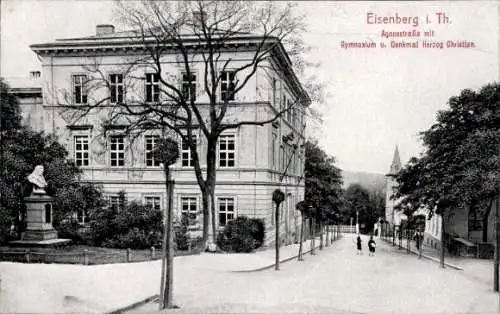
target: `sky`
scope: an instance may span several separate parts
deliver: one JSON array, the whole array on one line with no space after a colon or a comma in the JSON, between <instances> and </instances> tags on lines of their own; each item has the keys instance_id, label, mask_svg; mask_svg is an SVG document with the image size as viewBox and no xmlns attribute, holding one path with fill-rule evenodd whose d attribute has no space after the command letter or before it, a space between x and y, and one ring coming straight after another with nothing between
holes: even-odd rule
<instances>
[{"instance_id":1,"label":"sky","mask_svg":"<svg viewBox=\"0 0 500 314\"><path fill-rule=\"evenodd\" d=\"M336 158L337 166L345 170L381 173L387 173L397 144L403 163L424 151L418 133L428 129L435 121L437 111L446 108L448 99L466 88L475 89L494 81L499 81L500 57L499 53L500 39L500 1L455 2L443 1L392 2L370 1L351 2L323 1L304 1L297 3L297 10L304 13L308 27L303 39L312 48L305 58L321 66L308 69L326 84L327 96L322 104L314 105L323 117L323 126L312 125L311 129L325 151ZM30 70L40 70L41 66L35 54L28 47L32 44L53 41L57 38L65 38L93 35L97 24L115 23L112 1L70 0L2 0L1 5L1 51L0 75L4 77L27 77ZM422 48L422 41L430 43L453 41L474 42L475 48ZM420 37L384 38L383 32L419 31ZM377 48L341 48L341 41L353 43L375 42ZM411 43L418 40L419 48L391 48L391 41ZM372 24L377 21L383 22L401 22L398 24ZM424 31L433 32L433 36L425 36ZM418 17L418 25L413 25L414 17ZM380 42L387 44L387 48L380 48Z\"/></svg>"}]
</instances>

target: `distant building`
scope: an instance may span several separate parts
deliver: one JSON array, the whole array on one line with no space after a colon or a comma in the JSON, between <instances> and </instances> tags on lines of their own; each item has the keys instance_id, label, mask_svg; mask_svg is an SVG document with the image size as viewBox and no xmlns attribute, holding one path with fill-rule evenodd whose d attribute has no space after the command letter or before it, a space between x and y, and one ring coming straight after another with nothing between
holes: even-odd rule
<instances>
[{"instance_id":1,"label":"distant building","mask_svg":"<svg viewBox=\"0 0 500 314\"><path fill-rule=\"evenodd\" d=\"M386 195L385 202L385 220L388 222L389 230L393 230L394 226L399 225L401 220L401 214L395 211L395 207L399 202L399 200L393 198L396 192L397 186L396 176L402 168L398 147L396 146L391 165L389 171L386 175L386 187L385 191Z\"/></svg>"},{"instance_id":2,"label":"distant building","mask_svg":"<svg viewBox=\"0 0 500 314\"><path fill-rule=\"evenodd\" d=\"M482 222L475 213L470 211L470 207L453 211L453 215L446 217L445 226L445 232L451 238L456 240L463 249L462 253L458 252L458 254L467 254L464 249L474 250L473 246L477 243L482 242L482 233L483 227ZM399 153L397 145L389 171L386 175L386 206L385 219L389 224L389 230L397 230L401 222L409 218L400 211L394 209L401 200L392 198L397 188L396 175L402 168ZM421 205L412 215L425 217L424 245L439 249L441 246L442 237L441 232L443 225L443 219L441 215L435 213L435 208L431 211L428 207ZM491 211L488 220L488 229L487 242L493 243L494 239L494 226L493 211Z\"/></svg>"},{"instance_id":3,"label":"distant building","mask_svg":"<svg viewBox=\"0 0 500 314\"><path fill-rule=\"evenodd\" d=\"M129 198L151 205L161 211L166 205L165 180L159 161L154 159L152 152L161 130L151 130L132 143L130 139L120 134L120 125L115 125L103 141L99 139L98 126L101 122L99 113L77 122L68 121L61 113L63 104L69 95L73 103L87 103L93 96L84 86L90 74L86 67L98 58L113 87L109 100L109 107L113 107L113 101L126 101L131 92L124 93L122 68L127 65L127 56L141 54L141 37L132 38L130 32L115 32L112 25L97 25L95 35L81 38L61 39L51 43L38 44L30 46L41 60L42 70L23 86L13 84L13 90L21 100L23 118L35 129L55 134L77 164L83 171L83 180L102 185L110 203L118 202L118 192L124 190ZM218 228L222 228L231 220L241 215L265 219L267 243L272 242L276 223L281 223L285 241L291 241L297 238L301 220L295 205L304 198L304 170L305 154L300 144L304 139L304 110L310 103L310 99L293 72L291 61L280 42L270 55L266 69L258 69L246 86L235 95L233 105L229 106L228 115L235 121L242 119L266 120L275 115L280 109L292 102L299 102L299 106L276 121L263 126L247 125L223 133L219 138L217 154L216 223ZM177 219L185 215L190 218L190 231L199 231L202 223L201 194L195 177L189 148L180 143L180 159L171 167L176 184L173 203ZM198 94L195 101L201 105L209 100L204 92L202 63L196 65L197 74L186 82L182 72L183 68L175 53L165 53L163 70L178 77L180 84L189 84ZM256 49L256 37L240 36L221 55L221 62L228 60L249 60L249 50ZM155 85L160 84L145 67L133 74L144 77L141 84L135 92L143 91L149 98L154 97ZM274 222L272 192L278 187L286 194L286 199L282 204L282 221ZM196 133L202 169L205 165L206 140L201 132ZM219 86L221 96L229 86L231 75ZM87 213L79 213L78 217L85 217ZM194 49L203 42L194 43ZM286 175L279 181L286 168Z\"/></svg>"}]
</instances>

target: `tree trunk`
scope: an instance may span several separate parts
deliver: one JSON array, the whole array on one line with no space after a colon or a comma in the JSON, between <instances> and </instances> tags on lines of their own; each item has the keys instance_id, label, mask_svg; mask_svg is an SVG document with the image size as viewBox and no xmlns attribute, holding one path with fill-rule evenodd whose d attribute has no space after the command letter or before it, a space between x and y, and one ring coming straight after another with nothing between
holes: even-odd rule
<instances>
[{"instance_id":1,"label":"tree trunk","mask_svg":"<svg viewBox=\"0 0 500 314\"><path fill-rule=\"evenodd\" d=\"M421 235L420 229L417 236L418 238L419 248L418 246L419 254L419 260L422 256L423 250L423 243L424 239L422 233Z\"/></svg>"},{"instance_id":2,"label":"tree trunk","mask_svg":"<svg viewBox=\"0 0 500 314\"><path fill-rule=\"evenodd\" d=\"M446 245L445 236L445 218L444 220L445 215L445 211L444 209L441 215L442 220L441 225L441 241L440 260L440 266L441 268L445 268L445 249Z\"/></svg>"},{"instance_id":3,"label":"tree trunk","mask_svg":"<svg viewBox=\"0 0 500 314\"><path fill-rule=\"evenodd\" d=\"M482 242L488 242L488 230L489 216L491 212L491 208L493 207L493 199L491 199L488 207L484 213L482 219Z\"/></svg>"},{"instance_id":4,"label":"tree trunk","mask_svg":"<svg viewBox=\"0 0 500 314\"><path fill-rule=\"evenodd\" d=\"M315 253L315 223L314 218L311 218L311 251L311 255L314 255Z\"/></svg>"},{"instance_id":5,"label":"tree trunk","mask_svg":"<svg viewBox=\"0 0 500 314\"><path fill-rule=\"evenodd\" d=\"M304 230L304 224L305 222L303 217L302 216L301 223L299 243L299 249L298 260L301 261L303 260L302 256L303 244L303 240L304 234L303 236Z\"/></svg>"},{"instance_id":6,"label":"tree trunk","mask_svg":"<svg viewBox=\"0 0 500 314\"><path fill-rule=\"evenodd\" d=\"M212 240L215 245L217 244L217 229L216 218L215 199L215 194L214 192L215 186L212 186L211 188L210 195L210 199L209 197L211 210L212 230Z\"/></svg>"},{"instance_id":7,"label":"tree trunk","mask_svg":"<svg viewBox=\"0 0 500 314\"><path fill-rule=\"evenodd\" d=\"M163 309L172 307L173 285L173 260L174 252L173 247L174 243L173 234L173 210L172 205L173 183L170 179L170 172L167 165L164 170L166 180L167 200L167 206L164 212L165 216L164 231L162 247L162 268L160 294L160 310Z\"/></svg>"},{"instance_id":8,"label":"tree trunk","mask_svg":"<svg viewBox=\"0 0 500 314\"><path fill-rule=\"evenodd\" d=\"M495 235L496 235L494 259L494 291L498 292L499 290L499 275L500 253L500 216L499 218L500 212L499 206L500 200L500 195L498 195L497 198L496 202L495 219Z\"/></svg>"},{"instance_id":9,"label":"tree trunk","mask_svg":"<svg viewBox=\"0 0 500 314\"><path fill-rule=\"evenodd\" d=\"M173 219L173 208L172 203L174 182L170 180L169 184L168 199L168 216L169 222L168 227L167 234L169 238L167 250L167 271L166 275L167 280L166 285L166 308L172 308L173 304L173 277L174 245Z\"/></svg>"},{"instance_id":10,"label":"tree trunk","mask_svg":"<svg viewBox=\"0 0 500 314\"><path fill-rule=\"evenodd\" d=\"M203 227L202 240L200 244L199 242L199 249L206 249L209 235L210 221L210 213L209 198L210 196L207 189L205 188L201 188L202 200L203 223Z\"/></svg>"},{"instance_id":11,"label":"tree trunk","mask_svg":"<svg viewBox=\"0 0 500 314\"><path fill-rule=\"evenodd\" d=\"M217 142L207 138L207 170L206 176L207 188L209 196L209 201L211 221L212 237L211 241L216 245L217 233L217 229L216 218L217 218L216 211L215 196L216 174L216 160L217 162L216 153L216 148Z\"/></svg>"},{"instance_id":12,"label":"tree trunk","mask_svg":"<svg viewBox=\"0 0 500 314\"><path fill-rule=\"evenodd\" d=\"M330 227L328 223L325 227L326 231L325 243L325 247L328 247L330 243L329 239L330 235Z\"/></svg>"},{"instance_id":13,"label":"tree trunk","mask_svg":"<svg viewBox=\"0 0 500 314\"><path fill-rule=\"evenodd\" d=\"M319 224L320 228L320 250L324 249L323 248L323 240L324 242L323 235L324 235L323 224L321 220Z\"/></svg>"},{"instance_id":14,"label":"tree trunk","mask_svg":"<svg viewBox=\"0 0 500 314\"><path fill-rule=\"evenodd\" d=\"M276 204L275 217L276 226L275 233L275 270L279 270L279 262L280 264L279 255L280 246L279 237L279 227L280 223L279 218L279 204Z\"/></svg>"}]
</instances>

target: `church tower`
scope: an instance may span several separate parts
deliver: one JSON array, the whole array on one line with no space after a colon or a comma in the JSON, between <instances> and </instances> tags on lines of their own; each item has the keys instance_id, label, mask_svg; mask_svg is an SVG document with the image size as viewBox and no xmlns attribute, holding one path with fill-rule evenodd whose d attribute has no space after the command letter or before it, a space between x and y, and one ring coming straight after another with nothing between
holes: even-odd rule
<instances>
[{"instance_id":1,"label":"church tower","mask_svg":"<svg viewBox=\"0 0 500 314\"><path fill-rule=\"evenodd\" d=\"M394 224L394 208L396 200L391 198L397 185L396 178L397 173L402 169L399 152L397 144L396 146L392 162L389 171L386 175L386 187L385 210L385 220L388 221L391 228Z\"/></svg>"}]
</instances>

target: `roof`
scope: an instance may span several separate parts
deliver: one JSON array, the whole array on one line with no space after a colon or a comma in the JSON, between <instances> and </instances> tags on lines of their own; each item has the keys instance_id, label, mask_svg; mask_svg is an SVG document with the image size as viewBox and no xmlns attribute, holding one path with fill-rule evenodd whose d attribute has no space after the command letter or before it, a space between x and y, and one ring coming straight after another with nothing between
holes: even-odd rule
<instances>
[{"instance_id":1,"label":"roof","mask_svg":"<svg viewBox=\"0 0 500 314\"><path fill-rule=\"evenodd\" d=\"M42 83L40 78L16 77L6 77L5 80L9 87L9 92L13 93L18 97L24 98L37 97L42 97Z\"/></svg>"},{"instance_id":2,"label":"roof","mask_svg":"<svg viewBox=\"0 0 500 314\"><path fill-rule=\"evenodd\" d=\"M118 51L132 51L137 53L144 49L149 44L155 44L155 40L152 36L142 39L138 31L130 30L76 38L56 39L55 42L34 44L29 47L37 54L42 56L63 53L115 53ZM303 87L293 70L292 62L282 44L277 38L270 37L265 40L274 43L278 40L278 45L273 51L273 55L277 61L281 64L286 76L307 106L312 102L307 92ZM229 48L238 47L254 47L258 45L262 42L263 37L253 34L244 32L240 32L228 39L224 41L224 46ZM204 45L204 42L195 35L187 33L180 36L188 48L196 48ZM172 50L176 48L176 43L171 43Z\"/></svg>"},{"instance_id":3,"label":"roof","mask_svg":"<svg viewBox=\"0 0 500 314\"><path fill-rule=\"evenodd\" d=\"M397 144L396 146L389 172L387 175L395 175L402 169L400 157L399 152Z\"/></svg>"},{"instance_id":4,"label":"roof","mask_svg":"<svg viewBox=\"0 0 500 314\"><path fill-rule=\"evenodd\" d=\"M41 79L38 78L38 79L26 77L6 77L5 80L11 89L21 89L36 88L40 88L42 87L42 83Z\"/></svg>"}]
</instances>

